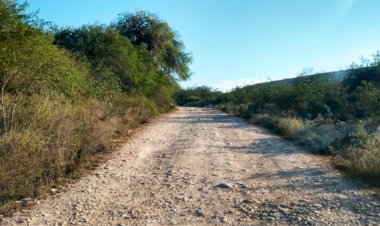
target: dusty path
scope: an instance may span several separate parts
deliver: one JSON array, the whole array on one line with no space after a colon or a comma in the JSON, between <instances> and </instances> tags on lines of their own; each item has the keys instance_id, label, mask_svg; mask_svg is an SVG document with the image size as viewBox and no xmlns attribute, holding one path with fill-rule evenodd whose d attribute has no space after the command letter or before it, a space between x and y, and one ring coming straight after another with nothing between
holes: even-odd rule
<instances>
[{"instance_id":1,"label":"dusty path","mask_svg":"<svg viewBox=\"0 0 380 226\"><path fill-rule=\"evenodd\" d=\"M349 181L330 168L319 157L308 154L290 143L255 126L250 125L239 119L211 109L189 108L179 108L179 110L148 125L132 139L106 163L91 175L82 179L66 191L43 201L29 212L19 213L12 218L5 219L2 223L6 225L168 225L172 224L187 225L221 225L225 224L244 225L291 224L314 225L372 225L380 223L380 197L363 185Z\"/></svg>"}]
</instances>

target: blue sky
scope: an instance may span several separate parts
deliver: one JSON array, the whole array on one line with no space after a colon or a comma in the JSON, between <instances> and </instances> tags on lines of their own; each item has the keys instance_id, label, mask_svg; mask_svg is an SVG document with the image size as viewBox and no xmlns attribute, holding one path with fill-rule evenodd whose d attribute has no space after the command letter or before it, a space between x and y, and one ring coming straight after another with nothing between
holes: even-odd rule
<instances>
[{"instance_id":1,"label":"blue sky","mask_svg":"<svg viewBox=\"0 0 380 226\"><path fill-rule=\"evenodd\" d=\"M275 80L283 78L294 77L305 68L310 67L319 72L344 69L353 62L358 62L361 56L368 57L380 49L380 0L375 0L29 0L29 11L39 10L39 17L62 26L77 26L93 23L107 24L116 19L118 13L128 11L145 10L155 13L170 24L172 28L178 32L185 44L187 50L193 54L194 61L191 67L193 75L190 81L182 83L183 86L206 85L223 90L228 90L234 86L266 81L270 79Z\"/></svg>"}]
</instances>

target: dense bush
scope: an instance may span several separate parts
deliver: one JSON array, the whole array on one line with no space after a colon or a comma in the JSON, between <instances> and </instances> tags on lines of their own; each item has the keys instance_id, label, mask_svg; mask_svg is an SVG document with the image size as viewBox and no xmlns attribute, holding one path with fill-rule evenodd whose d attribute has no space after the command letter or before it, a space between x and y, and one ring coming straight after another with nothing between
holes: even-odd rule
<instances>
[{"instance_id":1,"label":"dense bush","mask_svg":"<svg viewBox=\"0 0 380 226\"><path fill-rule=\"evenodd\" d=\"M0 215L16 207L15 200L41 195L47 187L61 182L65 177L73 175L90 164L96 154L110 150L113 145L113 140L128 130L136 127L161 113L171 110L174 105L174 94L179 88L177 81L189 78L190 74L188 66L191 60L190 55L184 51L184 46L167 23L152 14L140 12L121 17L114 23L119 26L89 25L78 28L65 28L48 31L43 29L44 23L34 16L25 13L26 4L19 4L15 1L0 0ZM139 30L144 28L133 29L141 39L147 40L148 35L152 42L162 41L160 49L151 49L132 40L123 32L135 25L126 22L131 18L137 23L148 20L151 24L162 24L157 34L148 34ZM170 53L172 57L179 57L174 65L169 58L162 57L166 53ZM161 37L156 35L164 31L169 36ZM176 45L164 46L173 41ZM158 58L152 57L153 51L157 54Z\"/></svg>"},{"instance_id":2,"label":"dense bush","mask_svg":"<svg viewBox=\"0 0 380 226\"><path fill-rule=\"evenodd\" d=\"M203 106L210 105L216 105L221 103L222 101L220 98L222 93L217 91L215 91L210 88L205 86L201 86L201 87L190 88L186 90L179 90L176 94L176 100L179 105Z\"/></svg>"}]
</instances>

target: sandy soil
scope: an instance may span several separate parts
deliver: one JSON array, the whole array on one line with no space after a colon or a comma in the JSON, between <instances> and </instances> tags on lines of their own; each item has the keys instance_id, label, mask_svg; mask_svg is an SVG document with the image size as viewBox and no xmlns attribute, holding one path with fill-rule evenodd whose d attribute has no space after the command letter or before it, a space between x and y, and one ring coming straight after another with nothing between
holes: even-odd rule
<instances>
[{"instance_id":1,"label":"sandy soil","mask_svg":"<svg viewBox=\"0 0 380 226\"><path fill-rule=\"evenodd\" d=\"M266 225L270 224L283 225L377 225L380 221L380 197L372 190L360 183L349 180L330 167L326 159L312 155L291 143L259 127L248 124L242 120L212 109L202 108L179 108L179 110L158 119L147 125L98 169L63 191L42 201L30 210L17 213L13 218L4 218L0 224L7 225L174 225Z\"/></svg>"}]
</instances>

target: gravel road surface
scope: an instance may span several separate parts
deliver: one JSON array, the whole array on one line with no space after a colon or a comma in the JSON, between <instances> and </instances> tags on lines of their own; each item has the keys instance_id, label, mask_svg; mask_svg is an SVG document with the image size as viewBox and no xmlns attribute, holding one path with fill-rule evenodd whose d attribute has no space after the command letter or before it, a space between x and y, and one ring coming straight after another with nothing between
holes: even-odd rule
<instances>
[{"instance_id":1,"label":"gravel road surface","mask_svg":"<svg viewBox=\"0 0 380 226\"><path fill-rule=\"evenodd\" d=\"M174 112L161 117L146 125L138 132L119 150L113 153L111 159L104 163L89 175L44 200L30 209L17 213L13 217L3 219L0 224L5 225L172 225L337 225L378 225L380 221L380 197L376 192L361 183L352 181L344 177L330 166L327 158L313 155L289 142L261 128L247 123L240 119L210 108L180 108Z\"/></svg>"}]
</instances>

